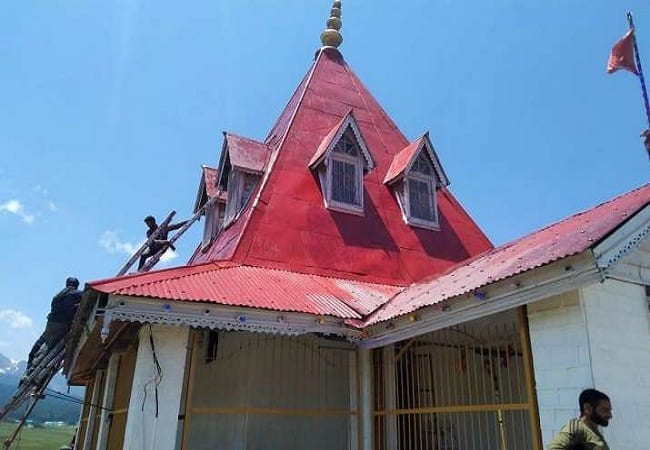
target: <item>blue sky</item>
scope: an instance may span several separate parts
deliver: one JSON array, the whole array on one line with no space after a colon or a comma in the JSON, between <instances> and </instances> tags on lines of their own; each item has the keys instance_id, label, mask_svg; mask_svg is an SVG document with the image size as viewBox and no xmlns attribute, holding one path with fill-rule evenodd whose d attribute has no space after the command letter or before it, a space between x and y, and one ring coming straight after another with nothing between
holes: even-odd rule
<instances>
[{"instance_id":1,"label":"blue sky","mask_svg":"<svg viewBox=\"0 0 650 450\"><path fill-rule=\"evenodd\" d=\"M174 208L180 218L191 214L202 164L217 164L223 129L262 140L311 62L332 1L328 0L245 1L57 0L45 2L16 1L3 5L0 45L1 63L0 106L0 354L23 359L44 325L51 298L70 274L85 281L112 276L144 234L143 216L151 214L161 217ZM650 62L650 6L647 2L575 1L359 1L343 0L343 56L410 139L429 131L454 193L495 244L500 244L647 182L649 163L638 135L646 126L638 80L630 73L605 74L605 65L612 44L626 32L625 9L634 11L641 54ZM201 225L196 226L178 243L178 255L165 264L183 264L198 240Z\"/></svg>"}]
</instances>

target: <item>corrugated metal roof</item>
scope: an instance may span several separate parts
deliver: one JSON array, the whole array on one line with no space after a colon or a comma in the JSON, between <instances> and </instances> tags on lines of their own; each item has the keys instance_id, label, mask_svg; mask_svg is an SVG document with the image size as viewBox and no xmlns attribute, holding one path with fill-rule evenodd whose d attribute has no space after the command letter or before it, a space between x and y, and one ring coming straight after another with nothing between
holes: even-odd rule
<instances>
[{"instance_id":1,"label":"corrugated metal roof","mask_svg":"<svg viewBox=\"0 0 650 450\"><path fill-rule=\"evenodd\" d=\"M231 164L235 167L247 169L256 172L263 172L270 155L270 149L266 144L247 138L230 133L225 133L225 138L227 142L227 146Z\"/></svg>"},{"instance_id":2,"label":"corrugated metal roof","mask_svg":"<svg viewBox=\"0 0 650 450\"><path fill-rule=\"evenodd\" d=\"M582 252L595 245L650 202L650 183L642 187L585 211L576 214L517 240L494 249L460 264L440 276L414 285L406 289L366 320L366 326L393 318L465 293L471 292L489 284Z\"/></svg>"},{"instance_id":3,"label":"corrugated metal roof","mask_svg":"<svg viewBox=\"0 0 650 450\"><path fill-rule=\"evenodd\" d=\"M173 301L195 301L289 312L302 312L317 315L327 315L347 319L354 318L359 319L376 309L402 289L402 287L367 283L251 266L240 266L222 262L176 268L93 282L88 285L97 291L110 294L155 298Z\"/></svg>"}]
</instances>

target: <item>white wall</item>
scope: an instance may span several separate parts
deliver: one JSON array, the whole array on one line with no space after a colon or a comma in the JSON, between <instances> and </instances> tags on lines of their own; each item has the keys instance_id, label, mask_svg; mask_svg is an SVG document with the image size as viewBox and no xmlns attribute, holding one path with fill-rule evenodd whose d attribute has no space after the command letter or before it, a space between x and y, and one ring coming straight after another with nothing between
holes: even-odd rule
<instances>
[{"instance_id":1,"label":"white wall","mask_svg":"<svg viewBox=\"0 0 650 450\"><path fill-rule=\"evenodd\" d=\"M585 306L587 327L590 339L594 380L595 387L605 392L610 396L614 410L614 417L605 433L609 446L618 450L634 450L647 447L650 437L650 428L647 423L650 416L650 324L648 318L648 307L644 287L628 283L608 280L604 283L591 286L581 290L581 296Z\"/></svg>"},{"instance_id":2,"label":"white wall","mask_svg":"<svg viewBox=\"0 0 650 450\"><path fill-rule=\"evenodd\" d=\"M548 298L528 306L529 323L543 441L545 446L569 418L578 416L577 398L581 390L590 387L604 391L611 397L614 409L614 418L604 433L611 448L622 450L633 450L644 447L650 439L650 430L646 423L650 407L650 325L644 287L636 285L609 280L583 289Z\"/></svg>"},{"instance_id":3,"label":"white wall","mask_svg":"<svg viewBox=\"0 0 650 450\"><path fill-rule=\"evenodd\" d=\"M593 385L587 328L584 313L580 306L579 291L573 291L537 302L528 306L528 313L531 344L543 442L545 447L569 418L578 416L577 396L581 390Z\"/></svg>"},{"instance_id":4,"label":"white wall","mask_svg":"<svg viewBox=\"0 0 650 450\"><path fill-rule=\"evenodd\" d=\"M149 339L149 326L144 326L141 330L125 433L124 450L175 450L178 419L189 332L189 328L174 326L153 324L152 330L156 355L162 370L162 376L158 389L158 418L155 417L156 405L154 381L156 374L153 356Z\"/></svg>"}]
</instances>

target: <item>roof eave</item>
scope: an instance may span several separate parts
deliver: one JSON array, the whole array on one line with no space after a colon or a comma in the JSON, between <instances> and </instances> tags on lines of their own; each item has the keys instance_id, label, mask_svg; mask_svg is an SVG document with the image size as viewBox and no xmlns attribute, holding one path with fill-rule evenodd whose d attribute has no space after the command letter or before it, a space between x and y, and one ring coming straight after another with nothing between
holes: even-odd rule
<instances>
[{"instance_id":1,"label":"roof eave","mask_svg":"<svg viewBox=\"0 0 650 450\"><path fill-rule=\"evenodd\" d=\"M405 311L399 316L373 323L373 318L368 319L364 324L366 336L360 344L363 347L374 348L383 346L427 333L515 308L602 280L602 276L596 265L592 251L588 249L577 255L569 256L551 263L482 287L454 297L443 299L431 299L431 303L415 310Z\"/></svg>"},{"instance_id":2,"label":"roof eave","mask_svg":"<svg viewBox=\"0 0 650 450\"><path fill-rule=\"evenodd\" d=\"M211 303L191 301L168 303L163 299L110 294L104 315L104 328L109 327L112 321L147 323L148 322L172 325L233 331L263 332L272 334L295 335L310 333L318 333L333 334L346 337L351 340L359 339L361 331L345 325L346 318L297 312L278 311L242 306L222 305ZM163 302L165 307L160 309Z\"/></svg>"}]
</instances>

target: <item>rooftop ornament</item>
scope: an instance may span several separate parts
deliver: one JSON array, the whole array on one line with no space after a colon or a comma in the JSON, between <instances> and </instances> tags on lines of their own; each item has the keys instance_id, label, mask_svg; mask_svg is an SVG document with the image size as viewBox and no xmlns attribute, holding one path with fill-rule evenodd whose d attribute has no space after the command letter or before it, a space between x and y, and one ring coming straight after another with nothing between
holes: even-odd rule
<instances>
[{"instance_id":1,"label":"rooftop ornament","mask_svg":"<svg viewBox=\"0 0 650 450\"><path fill-rule=\"evenodd\" d=\"M323 48L329 47L334 48L338 48L344 40L339 30L342 25L341 18L341 1L335 0L332 7L329 18L326 23L326 29L322 32L320 37Z\"/></svg>"}]
</instances>

